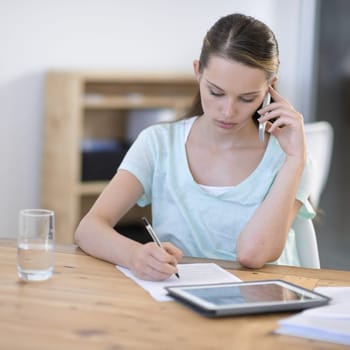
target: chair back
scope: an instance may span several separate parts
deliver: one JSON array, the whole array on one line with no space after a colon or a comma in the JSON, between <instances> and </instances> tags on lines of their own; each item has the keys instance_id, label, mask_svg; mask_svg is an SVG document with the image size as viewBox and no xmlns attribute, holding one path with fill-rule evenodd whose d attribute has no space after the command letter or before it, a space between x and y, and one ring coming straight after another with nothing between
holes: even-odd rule
<instances>
[{"instance_id":1,"label":"chair back","mask_svg":"<svg viewBox=\"0 0 350 350\"><path fill-rule=\"evenodd\" d=\"M333 146L333 129L329 122L323 121L308 123L305 124L305 132L308 151L313 161L313 180L310 197L313 204L317 207L322 193L326 184L329 172L331 161ZM320 262L316 234L312 220L309 220L296 217L292 226L295 232L296 238L296 243L299 255L301 266L311 268L320 268Z\"/></svg>"},{"instance_id":2,"label":"chair back","mask_svg":"<svg viewBox=\"0 0 350 350\"><path fill-rule=\"evenodd\" d=\"M311 190L311 200L314 205L318 206L319 204L320 198L326 184L328 178L332 155L333 147L333 129L330 123L325 121L318 121L320 122L306 123L305 127L306 140L308 149L313 161L314 173L314 177Z\"/></svg>"}]
</instances>

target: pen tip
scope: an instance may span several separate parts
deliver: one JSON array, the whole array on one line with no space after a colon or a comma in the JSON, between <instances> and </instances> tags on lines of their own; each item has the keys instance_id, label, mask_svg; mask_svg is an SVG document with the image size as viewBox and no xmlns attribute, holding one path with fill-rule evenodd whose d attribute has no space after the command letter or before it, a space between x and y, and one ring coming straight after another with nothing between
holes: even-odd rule
<instances>
[{"instance_id":1,"label":"pen tip","mask_svg":"<svg viewBox=\"0 0 350 350\"><path fill-rule=\"evenodd\" d=\"M179 275L176 271L175 275L179 280L180 276Z\"/></svg>"}]
</instances>

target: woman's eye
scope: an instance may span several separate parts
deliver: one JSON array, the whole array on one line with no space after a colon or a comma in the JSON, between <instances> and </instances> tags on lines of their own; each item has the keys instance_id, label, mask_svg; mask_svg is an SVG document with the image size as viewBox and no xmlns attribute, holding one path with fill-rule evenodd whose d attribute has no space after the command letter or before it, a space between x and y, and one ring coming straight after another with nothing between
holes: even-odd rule
<instances>
[{"instance_id":1,"label":"woman's eye","mask_svg":"<svg viewBox=\"0 0 350 350\"><path fill-rule=\"evenodd\" d=\"M223 93L212 91L214 90L209 89L210 94L217 97L223 96Z\"/></svg>"},{"instance_id":2,"label":"woman's eye","mask_svg":"<svg viewBox=\"0 0 350 350\"><path fill-rule=\"evenodd\" d=\"M249 103L253 102L254 100L254 98L246 98L242 97L240 98L242 102Z\"/></svg>"}]
</instances>

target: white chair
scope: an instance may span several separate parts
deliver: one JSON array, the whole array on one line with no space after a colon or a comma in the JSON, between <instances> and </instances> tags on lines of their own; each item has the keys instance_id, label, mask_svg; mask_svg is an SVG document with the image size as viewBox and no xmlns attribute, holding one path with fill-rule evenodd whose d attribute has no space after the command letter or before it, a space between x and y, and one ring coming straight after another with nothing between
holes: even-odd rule
<instances>
[{"instance_id":1,"label":"white chair","mask_svg":"<svg viewBox=\"0 0 350 350\"><path fill-rule=\"evenodd\" d=\"M334 138L332 125L324 120L319 122L307 123L305 125L305 131L307 143L307 146L313 161L314 173L314 179L311 191L311 200L315 206L318 206L320 198L326 184L330 168L333 146L333 138Z\"/></svg>"},{"instance_id":2,"label":"white chair","mask_svg":"<svg viewBox=\"0 0 350 350\"><path fill-rule=\"evenodd\" d=\"M305 131L308 150L313 161L313 170L314 179L312 185L310 198L313 204L317 207L328 177L331 161L333 145L333 129L329 122L323 121L318 122L308 123L305 124ZM296 235L296 243L300 259L301 266L311 268L320 268L320 264L317 241L316 235L312 221L303 219L297 217L292 226Z\"/></svg>"}]
</instances>

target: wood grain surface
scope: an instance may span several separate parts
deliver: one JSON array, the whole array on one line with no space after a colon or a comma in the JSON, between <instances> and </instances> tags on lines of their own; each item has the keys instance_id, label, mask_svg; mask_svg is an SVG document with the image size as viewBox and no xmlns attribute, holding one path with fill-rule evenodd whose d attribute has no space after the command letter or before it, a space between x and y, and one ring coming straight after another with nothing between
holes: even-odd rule
<instances>
[{"instance_id":1,"label":"wood grain surface","mask_svg":"<svg viewBox=\"0 0 350 350\"><path fill-rule=\"evenodd\" d=\"M231 317L219 319L208 319L175 302L157 302L145 291L125 276L111 264L86 255L73 245L57 245L55 253L55 266L53 278L43 282L23 282L18 279L16 269L16 246L14 241L2 239L0 243L0 269L1 273L0 292L0 350L20 349L47 350L85 349L113 350L130 349L258 349L264 350L279 349L341 349L346 347L328 343L277 335L273 333L277 326L277 321L292 314L284 313L264 315ZM247 270L232 262L215 261L243 280L256 280L277 278L292 282L310 289L319 286L350 285L350 271L318 270L278 266L267 266L258 270ZM184 262L204 261L200 259L184 258Z\"/></svg>"}]
</instances>

